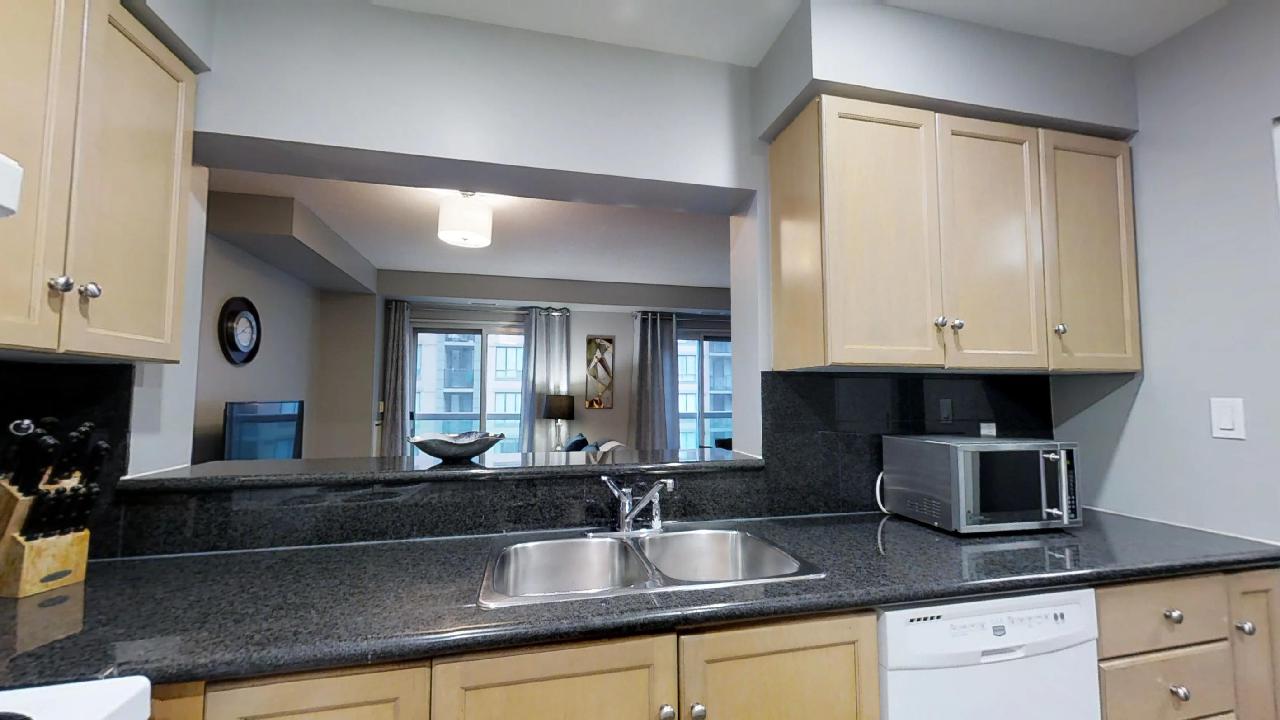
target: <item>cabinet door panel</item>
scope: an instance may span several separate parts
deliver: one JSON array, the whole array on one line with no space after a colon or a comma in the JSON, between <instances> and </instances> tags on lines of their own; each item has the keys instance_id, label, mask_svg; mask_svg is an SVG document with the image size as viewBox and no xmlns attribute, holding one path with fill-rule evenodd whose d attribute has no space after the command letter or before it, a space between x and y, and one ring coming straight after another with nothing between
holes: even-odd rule
<instances>
[{"instance_id":1,"label":"cabinet door panel","mask_svg":"<svg viewBox=\"0 0 1280 720\"><path fill-rule=\"evenodd\" d=\"M1137 370L1141 368L1130 156L1125 142L1041 130L1047 313L1050 336L1050 364L1053 369L1084 370ZM1060 324L1065 333L1053 332Z\"/></svg>"},{"instance_id":2,"label":"cabinet door panel","mask_svg":"<svg viewBox=\"0 0 1280 720\"><path fill-rule=\"evenodd\" d=\"M876 623L874 615L866 614L838 618L787 623L743 629L680 636L681 718L691 720L690 706L698 702L706 707L708 718L731 718L735 720L773 720L777 718L823 718L827 720L873 720L879 717L879 686L876 646Z\"/></svg>"},{"instance_id":3,"label":"cabinet door panel","mask_svg":"<svg viewBox=\"0 0 1280 720\"><path fill-rule=\"evenodd\" d=\"M85 0L43 0L0 2L0 136L0 151L24 167L19 213L0 221L0 346L53 350L57 347L62 296L48 289L46 280L63 272L72 152Z\"/></svg>"},{"instance_id":4,"label":"cabinet door panel","mask_svg":"<svg viewBox=\"0 0 1280 720\"><path fill-rule=\"evenodd\" d=\"M944 359L942 335L932 322L942 313L936 173L937 169L935 115L930 112L833 97L822 97L822 155L826 306L829 363L942 366Z\"/></svg>"},{"instance_id":5,"label":"cabinet door panel","mask_svg":"<svg viewBox=\"0 0 1280 720\"><path fill-rule=\"evenodd\" d=\"M103 291L98 299L70 298L63 314L62 349L71 351L138 358L176 360L179 354L180 310L185 257L187 193L190 173L195 76L115 1L91 0L73 177L67 267L78 284L97 283Z\"/></svg>"},{"instance_id":6,"label":"cabinet door panel","mask_svg":"<svg viewBox=\"0 0 1280 720\"><path fill-rule=\"evenodd\" d=\"M947 317L964 322L963 328L945 330L947 367L1045 369L1047 365L1037 130L1017 126L938 115L938 137L943 303Z\"/></svg>"},{"instance_id":7,"label":"cabinet door panel","mask_svg":"<svg viewBox=\"0 0 1280 720\"><path fill-rule=\"evenodd\" d=\"M411 720L429 720L430 671L426 666L373 672L323 673L307 676L211 686L205 698L205 720Z\"/></svg>"},{"instance_id":8,"label":"cabinet door panel","mask_svg":"<svg viewBox=\"0 0 1280 720\"><path fill-rule=\"evenodd\" d=\"M1277 671L1280 665L1280 571L1265 570L1228 576L1231 620L1231 642L1234 661L1236 690L1236 712L1241 720L1276 720L1280 715L1280 685ZM1252 634L1244 632L1251 627Z\"/></svg>"},{"instance_id":9,"label":"cabinet door panel","mask_svg":"<svg viewBox=\"0 0 1280 720\"><path fill-rule=\"evenodd\" d=\"M437 663L433 669L432 720L505 720L512 717L527 720L556 720L566 718L607 716L617 720L649 720L657 717L662 704L676 706L676 637L669 635L508 654L498 653Z\"/></svg>"}]
</instances>

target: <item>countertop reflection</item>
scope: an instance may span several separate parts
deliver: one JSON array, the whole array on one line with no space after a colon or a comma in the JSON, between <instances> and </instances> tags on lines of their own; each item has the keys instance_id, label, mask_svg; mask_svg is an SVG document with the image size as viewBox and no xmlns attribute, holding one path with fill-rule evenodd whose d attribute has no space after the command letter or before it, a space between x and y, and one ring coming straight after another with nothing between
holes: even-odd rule
<instances>
[{"instance_id":1,"label":"countertop reflection","mask_svg":"<svg viewBox=\"0 0 1280 720\"><path fill-rule=\"evenodd\" d=\"M486 560L495 544L511 538L488 536L101 561L92 562L86 585L19 601L0 601L1 687L12 687L141 673L158 682L218 679L425 658L473 650L674 630L713 623L934 600L987 593L1092 584L1224 569L1280 565L1280 547L1115 515L1087 512L1083 528L1035 534L959 538L899 518L861 514L672 525L671 529L731 526L751 531L826 571L826 578L726 588L678 591L487 610L476 605Z\"/></svg>"}]
</instances>

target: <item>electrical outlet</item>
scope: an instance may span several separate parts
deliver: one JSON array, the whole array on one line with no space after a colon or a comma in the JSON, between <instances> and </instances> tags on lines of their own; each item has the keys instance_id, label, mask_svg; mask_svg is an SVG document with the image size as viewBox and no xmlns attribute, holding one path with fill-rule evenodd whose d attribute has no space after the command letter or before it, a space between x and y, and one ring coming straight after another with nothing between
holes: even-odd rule
<instances>
[{"instance_id":1,"label":"electrical outlet","mask_svg":"<svg viewBox=\"0 0 1280 720\"><path fill-rule=\"evenodd\" d=\"M979 432L982 437L997 437L997 425L993 422L984 422L979 424Z\"/></svg>"},{"instance_id":2,"label":"electrical outlet","mask_svg":"<svg viewBox=\"0 0 1280 720\"><path fill-rule=\"evenodd\" d=\"M951 423L953 420L953 399L945 398L940 399L939 416L940 423Z\"/></svg>"}]
</instances>

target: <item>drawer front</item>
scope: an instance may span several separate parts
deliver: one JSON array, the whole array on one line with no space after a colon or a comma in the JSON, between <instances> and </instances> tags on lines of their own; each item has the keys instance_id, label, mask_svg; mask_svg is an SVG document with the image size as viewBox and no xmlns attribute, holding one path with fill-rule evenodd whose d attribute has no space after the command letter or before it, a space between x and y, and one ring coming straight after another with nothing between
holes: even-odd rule
<instances>
[{"instance_id":1,"label":"drawer front","mask_svg":"<svg viewBox=\"0 0 1280 720\"><path fill-rule=\"evenodd\" d=\"M1201 643L1222 639L1228 636L1229 605L1225 578L1222 574L1101 588L1096 594L1099 625L1099 657L1103 659Z\"/></svg>"},{"instance_id":2,"label":"drawer front","mask_svg":"<svg viewBox=\"0 0 1280 720\"><path fill-rule=\"evenodd\" d=\"M1172 650L1102 662L1100 674L1106 720L1186 720L1232 712L1234 705L1234 685L1229 642L1222 641L1206 645ZM1179 687L1186 690L1185 700L1180 698L1176 691Z\"/></svg>"}]
</instances>

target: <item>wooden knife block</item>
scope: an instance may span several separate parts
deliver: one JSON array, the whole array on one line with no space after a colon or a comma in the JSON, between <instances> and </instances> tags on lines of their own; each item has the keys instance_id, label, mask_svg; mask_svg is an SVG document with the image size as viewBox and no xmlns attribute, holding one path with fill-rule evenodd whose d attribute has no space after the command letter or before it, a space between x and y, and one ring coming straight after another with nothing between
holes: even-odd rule
<instances>
[{"instance_id":1,"label":"wooden knife block","mask_svg":"<svg viewBox=\"0 0 1280 720\"><path fill-rule=\"evenodd\" d=\"M0 597L19 598L81 582L85 579L88 556L89 534L87 530L35 540L27 540L21 536L21 530L35 497L21 495L8 481L0 481L0 527L4 528L0 540Z\"/></svg>"}]
</instances>

